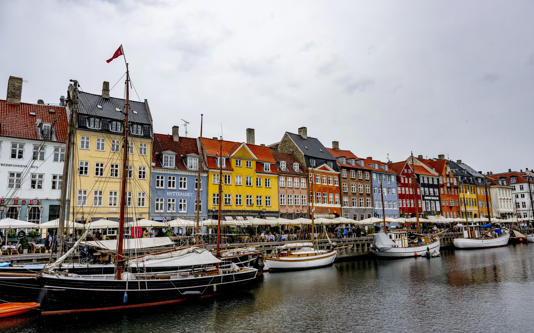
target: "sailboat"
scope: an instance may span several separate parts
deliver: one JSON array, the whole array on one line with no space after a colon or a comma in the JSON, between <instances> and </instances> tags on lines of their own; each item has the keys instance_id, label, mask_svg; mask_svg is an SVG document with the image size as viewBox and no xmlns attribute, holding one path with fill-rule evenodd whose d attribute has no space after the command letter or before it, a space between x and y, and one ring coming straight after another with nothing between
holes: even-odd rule
<instances>
[{"instance_id":1,"label":"sailboat","mask_svg":"<svg viewBox=\"0 0 534 333\"><path fill-rule=\"evenodd\" d=\"M281 271L290 270L311 269L332 265L335 260L338 251L332 247L331 249L325 250L318 249L315 241L314 204L314 200L311 200L311 243L289 243L278 248L280 252L265 259L265 269L271 271ZM310 191L314 194L313 181ZM310 197L315 199L315 195Z\"/></svg>"},{"instance_id":2,"label":"sailboat","mask_svg":"<svg viewBox=\"0 0 534 333\"><path fill-rule=\"evenodd\" d=\"M373 242L371 248L371 252L378 257L397 258L417 257L420 256L432 257L439 256L440 250L440 243L439 234L429 235L423 235L421 232L419 217L419 205L417 195L417 180L413 172L414 197L417 227L417 234L412 234L405 230L400 230L392 232L387 231L385 215L382 181L380 179L380 187L382 203L383 229L374 235ZM413 153L410 160L413 164Z\"/></svg>"}]
</instances>

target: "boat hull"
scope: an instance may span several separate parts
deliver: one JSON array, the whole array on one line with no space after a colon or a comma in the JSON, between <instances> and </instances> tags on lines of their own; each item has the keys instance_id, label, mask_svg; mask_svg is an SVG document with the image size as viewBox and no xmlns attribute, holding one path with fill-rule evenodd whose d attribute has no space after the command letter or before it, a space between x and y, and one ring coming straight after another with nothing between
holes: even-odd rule
<instances>
[{"instance_id":1,"label":"boat hull","mask_svg":"<svg viewBox=\"0 0 534 333\"><path fill-rule=\"evenodd\" d=\"M330 251L325 253L312 256L301 257L295 256L284 256L268 258L265 261L265 269L272 271L301 270L306 269L311 269L328 266L332 264L335 260L338 251Z\"/></svg>"},{"instance_id":2,"label":"boat hull","mask_svg":"<svg viewBox=\"0 0 534 333\"><path fill-rule=\"evenodd\" d=\"M24 314L28 312L36 309L39 308L39 304L34 302L30 302L28 303L6 303L0 304L0 318L6 318Z\"/></svg>"},{"instance_id":3,"label":"boat hull","mask_svg":"<svg viewBox=\"0 0 534 333\"><path fill-rule=\"evenodd\" d=\"M527 239L528 243L534 243L534 234L530 234L532 235L527 235Z\"/></svg>"},{"instance_id":4,"label":"boat hull","mask_svg":"<svg viewBox=\"0 0 534 333\"><path fill-rule=\"evenodd\" d=\"M2 301L15 302L35 302L39 296L41 288L41 284L39 274L29 273L2 273L0 276L0 298Z\"/></svg>"},{"instance_id":5,"label":"boat hull","mask_svg":"<svg viewBox=\"0 0 534 333\"><path fill-rule=\"evenodd\" d=\"M439 254L440 246L440 239L434 242L427 245L412 247L405 248L401 247L393 247L389 249L385 250L371 249L372 253L379 257L394 258L406 258L413 257L424 256L428 253L433 256Z\"/></svg>"},{"instance_id":6,"label":"boat hull","mask_svg":"<svg viewBox=\"0 0 534 333\"><path fill-rule=\"evenodd\" d=\"M510 238L510 233L506 233L501 236L496 238L490 239L479 239L459 238L455 238L453 241L455 248L462 249L472 249L489 248L507 246Z\"/></svg>"}]
</instances>

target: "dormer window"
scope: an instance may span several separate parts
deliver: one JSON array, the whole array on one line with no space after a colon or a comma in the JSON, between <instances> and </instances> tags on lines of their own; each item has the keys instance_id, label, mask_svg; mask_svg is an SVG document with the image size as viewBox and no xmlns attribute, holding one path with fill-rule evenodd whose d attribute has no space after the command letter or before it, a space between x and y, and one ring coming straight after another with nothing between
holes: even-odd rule
<instances>
[{"instance_id":1,"label":"dormer window","mask_svg":"<svg viewBox=\"0 0 534 333\"><path fill-rule=\"evenodd\" d=\"M119 121L111 121L109 125L109 129L111 132L120 133L122 132L122 123Z\"/></svg>"},{"instance_id":2,"label":"dormer window","mask_svg":"<svg viewBox=\"0 0 534 333\"><path fill-rule=\"evenodd\" d=\"M137 124L131 124L130 127L130 134L141 136L143 135L143 127L141 125Z\"/></svg>"},{"instance_id":3,"label":"dormer window","mask_svg":"<svg viewBox=\"0 0 534 333\"><path fill-rule=\"evenodd\" d=\"M295 162L294 164L293 162L293 168L295 172L300 172L299 164Z\"/></svg>"},{"instance_id":4,"label":"dormer window","mask_svg":"<svg viewBox=\"0 0 534 333\"><path fill-rule=\"evenodd\" d=\"M89 118L87 118L86 123L87 128L93 129L97 129L97 130L101 129L101 121L99 118L91 117Z\"/></svg>"},{"instance_id":5,"label":"dormer window","mask_svg":"<svg viewBox=\"0 0 534 333\"><path fill-rule=\"evenodd\" d=\"M163 166L163 167L168 168L174 168L175 166L175 156L170 154L163 154L163 160L162 158Z\"/></svg>"},{"instance_id":6,"label":"dormer window","mask_svg":"<svg viewBox=\"0 0 534 333\"><path fill-rule=\"evenodd\" d=\"M313 168L314 167L316 166L316 162L315 159L310 159L310 164Z\"/></svg>"},{"instance_id":7,"label":"dormer window","mask_svg":"<svg viewBox=\"0 0 534 333\"><path fill-rule=\"evenodd\" d=\"M226 158L222 157L222 167L225 168L226 166ZM221 167L220 164L221 157L217 157L217 167Z\"/></svg>"},{"instance_id":8,"label":"dormer window","mask_svg":"<svg viewBox=\"0 0 534 333\"><path fill-rule=\"evenodd\" d=\"M52 138L52 128L51 124L47 123L43 123L42 126L41 131L41 135L42 139L47 140L51 140Z\"/></svg>"},{"instance_id":9,"label":"dormer window","mask_svg":"<svg viewBox=\"0 0 534 333\"><path fill-rule=\"evenodd\" d=\"M282 171L286 171L286 162L284 161L280 161L280 168Z\"/></svg>"},{"instance_id":10,"label":"dormer window","mask_svg":"<svg viewBox=\"0 0 534 333\"><path fill-rule=\"evenodd\" d=\"M190 170L198 170L198 159L197 157L189 156L187 158L187 168Z\"/></svg>"},{"instance_id":11,"label":"dormer window","mask_svg":"<svg viewBox=\"0 0 534 333\"><path fill-rule=\"evenodd\" d=\"M510 178L510 182L511 184L515 184L517 181L517 177L513 176L511 177Z\"/></svg>"},{"instance_id":12,"label":"dormer window","mask_svg":"<svg viewBox=\"0 0 534 333\"><path fill-rule=\"evenodd\" d=\"M265 163L263 164L264 170L264 171L269 172L271 171L271 168L269 163Z\"/></svg>"},{"instance_id":13,"label":"dormer window","mask_svg":"<svg viewBox=\"0 0 534 333\"><path fill-rule=\"evenodd\" d=\"M346 159L343 157L342 157L339 159L340 163L345 164L346 163Z\"/></svg>"},{"instance_id":14,"label":"dormer window","mask_svg":"<svg viewBox=\"0 0 534 333\"><path fill-rule=\"evenodd\" d=\"M333 168L333 162L332 161L328 161L327 163L330 168Z\"/></svg>"}]
</instances>

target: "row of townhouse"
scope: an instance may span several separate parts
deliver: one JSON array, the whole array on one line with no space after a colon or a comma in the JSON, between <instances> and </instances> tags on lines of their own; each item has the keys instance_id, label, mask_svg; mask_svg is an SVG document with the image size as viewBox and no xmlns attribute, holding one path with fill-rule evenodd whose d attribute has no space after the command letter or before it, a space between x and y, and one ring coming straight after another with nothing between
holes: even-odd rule
<instances>
[{"instance_id":1,"label":"row of townhouse","mask_svg":"<svg viewBox=\"0 0 534 333\"><path fill-rule=\"evenodd\" d=\"M340 216L358 220L373 217L414 216L417 206L420 214L469 219L491 215L501 217L533 217L534 174L531 170L484 175L461 161L448 160L442 155L432 159L412 156L401 162L382 162L371 157L363 158L346 149L340 149L338 141L333 141L331 147L324 146L318 138L308 136L307 127L300 127L296 133L285 132L280 141L268 146L255 144L255 129L247 129L245 142L237 142L213 138L193 138L181 136L176 125L170 134L154 134L152 115L147 100L142 102L130 101L128 160L127 166L126 221L148 218L163 221L179 218L195 219L198 205L200 219L217 218L220 204L223 217L275 217L294 218L315 216L329 218ZM66 147L68 122L72 97L60 98L60 105L46 105L41 101L35 104L21 102L22 78L10 77L6 100L0 100L0 180L0 217L11 217L37 222L45 222L59 217L59 204ZM101 94L78 91L74 141L71 159L72 170L68 182L69 219L85 223L102 218L118 220L119 212L124 124L124 99L110 97L109 83L104 81Z\"/></svg>"}]
</instances>

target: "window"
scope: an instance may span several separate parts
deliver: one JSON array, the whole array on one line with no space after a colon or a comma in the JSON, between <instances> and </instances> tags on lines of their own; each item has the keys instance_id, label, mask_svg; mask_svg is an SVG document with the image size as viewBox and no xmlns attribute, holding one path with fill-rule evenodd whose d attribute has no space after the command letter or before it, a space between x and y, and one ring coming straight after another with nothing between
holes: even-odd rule
<instances>
[{"instance_id":1,"label":"window","mask_svg":"<svg viewBox=\"0 0 534 333\"><path fill-rule=\"evenodd\" d=\"M250 176L246 176L246 186L252 186L252 177Z\"/></svg>"},{"instance_id":2,"label":"window","mask_svg":"<svg viewBox=\"0 0 534 333\"><path fill-rule=\"evenodd\" d=\"M103 177L104 175L104 163L100 162L96 162L98 163L95 163L95 176L98 177Z\"/></svg>"},{"instance_id":3,"label":"window","mask_svg":"<svg viewBox=\"0 0 534 333\"><path fill-rule=\"evenodd\" d=\"M334 204L334 196L331 192L329 195L329 204Z\"/></svg>"},{"instance_id":4,"label":"window","mask_svg":"<svg viewBox=\"0 0 534 333\"><path fill-rule=\"evenodd\" d=\"M333 180L332 176L328 176L328 185L333 185Z\"/></svg>"},{"instance_id":5,"label":"window","mask_svg":"<svg viewBox=\"0 0 534 333\"><path fill-rule=\"evenodd\" d=\"M112 140L111 145L111 152L119 152L120 150L120 140Z\"/></svg>"},{"instance_id":6,"label":"window","mask_svg":"<svg viewBox=\"0 0 534 333\"><path fill-rule=\"evenodd\" d=\"M170 189L176 189L176 176L168 176L167 181L167 187Z\"/></svg>"},{"instance_id":7,"label":"window","mask_svg":"<svg viewBox=\"0 0 534 333\"><path fill-rule=\"evenodd\" d=\"M65 154L65 148L63 147L54 147L54 156L53 158L54 162L64 162Z\"/></svg>"},{"instance_id":8,"label":"window","mask_svg":"<svg viewBox=\"0 0 534 333\"><path fill-rule=\"evenodd\" d=\"M103 192L100 190L96 190L94 191L93 200L93 206L102 206L102 202Z\"/></svg>"},{"instance_id":9,"label":"window","mask_svg":"<svg viewBox=\"0 0 534 333\"><path fill-rule=\"evenodd\" d=\"M340 194L335 194L335 204L337 204L335 205L340 204L339 195Z\"/></svg>"},{"instance_id":10,"label":"window","mask_svg":"<svg viewBox=\"0 0 534 333\"><path fill-rule=\"evenodd\" d=\"M280 161L280 169L281 171L285 171L287 170L286 163L285 161Z\"/></svg>"},{"instance_id":11,"label":"window","mask_svg":"<svg viewBox=\"0 0 534 333\"><path fill-rule=\"evenodd\" d=\"M34 206L29 208L28 217L28 222L35 223L39 223L41 219L41 209L38 207Z\"/></svg>"},{"instance_id":12,"label":"window","mask_svg":"<svg viewBox=\"0 0 534 333\"><path fill-rule=\"evenodd\" d=\"M114 177L115 178L119 177L119 165L117 164L111 164L110 167L110 177Z\"/></svg>"},{"instance_id":13,"label":"window","mask_svg":"<svg viewBox=\"0 0 534 333\"><path fill-rule=\"evenodd\" d=\"M246 205L249 206L253 206L253 202L252 195L246 195Z\"/></svg>"},{"instance_id":14,"label":"window","mask_svg":"<svg viewBox=\"0 0 534 333\"><path fill-rule=\"evenodd\" d=\"M164 210L164 199L160 197L155 199L155 212L163 212Z\"/></svg>"},{"instance_id":15,"label":"window","mask_svg":"<svg viewBox=\"0 0 534 333\"><path fill-rule=\"evenodd\" d=\"M288 206L292 206L293 204L293 196L292 194L288 194L287 197L287 202Z\"/></svg>"},{"instance_id":16,"label":"window","mask_svg":"<svg viewBox=\"0 0 534 333\"><path fill-rule=\"evenodd\" d=\"M319 204L321 203L321 194L322 193L318 192L316 194L316 203Z\"/></svg>"},{"instance_id":17,"label":"window","mask_svg":"<svg viewBox=\"0 0 534 333\"><path fill-rule=\"evenodd\" d=\"M45 147L41 145L33 145L33 154L32 159L34 160L38 160L43 161L44 159Z\"/></svg>"},{"instance_id":18,"label":"window","mask_svg":"<svg viewBox=\"0 0 534 333\"><path fill-rule=\"evenodd\" d=\"M371 193L370 189L370 185L365 185L366 193L369 194Z\"/></svg>"},{"instance_id":19,"label":"window","mask_svg":"<svg viewBox=\"0 0 534 333\"><path fill-rule=\"evenodd\" d=\"M229 205L227 206L231 205L231 194L224 194L224 205Z\"/></svg>"},{"instance_id":20,"label":"window","mask_svg":"<svg viewBox=\"0 0 534 333\"><path fill-rule=\"evenodd\" d=\"M199 165L197 157L188 156L187 159L187 168L190 170L198 170L198 165Z\"/></svg>"},{"instance_id":21,"label":"window","mask_svg":"<svg viewBox=\"0 0 534 333\"><path fill-rule=\"evenodd\" d=\"M91 117L86 119L86 124L87 128L94 129L101 129L101 121L99 118Z\"/></svg>"},{"instance_id":22,"label":"window","mask_svg":"<svg viewBox=\"0 0 534 333\"><path fill-rule=\"evenodd\" d=\"M215 184L219 184L220 180L220 175L218 173L214 173L212 176L212 183Z\"/></svg>"},{"instance_id":23,"label":"window","mask_svg":"<svg viewBox=\"0 0 534 333\"><path fill-rule=\"evenodd\" d=\"M306 195L302 195L301 198L302 199L301 202L303 206L307 205L307 197Z\"/></svg>"},{"instance_id":24,"label":"window","mask_svg":"<svg viewBox=\"0 0 534 333\"><path fill-rule=\"evenodd\" d=\"M130 141L128 143L128 154L133 154L134 152L134 143Z\"/></svg>"},{"instance_id":25,"label":"window","mask_svg":"<svg viewBox=\"0 0 534 333\"><path fill-rule=\"evenodd\" d=\"M321 177L318 173L316 176L316 179L315 184L321 184Z\"/></svg>"},{"instance_id":26,"label":"window","mask_svg":"<svg viewBox=\"0 0 534 333\"><path fill-rule=\"evenodd\" d=\"M198 190L198 185L199 179L197 178L195 178L195 190ZM202 181L200 181L200 190L202 190Z\"/></svg>"},{"instance_id":27,"label":"window","mask_svg":"<svg viewBox=\"0 0 534 333\"><path fill-rule=\"evenodd\" d=\"M262 178L258 177L256 179L256 187L262 187ZM288 179L289 181L289 178Z\"/></svg>"},{"instance_id":28,"label":"window","mask_svg":"<svg viewBox=\"0 0 534 333\"><path fill-rule=\"evenodd\" d=\"M13 172L9 172L8 184L8 188L20 188L21 186L21 181L22 175L21 173Z\"/></svg>"},{"instance_id":29,"label":"window","mask_svg":"<svg viewBox=\"0 0 534 333\"><path fill-rule=\"evenodd\" d=\"M313 168L314 167L316 166L316 162L315 159L310 159L310 164Z\"/></svg>"},{"instance_id":30,"label":"window","mask_svg":"<svg viewBox=\"0 0 534 333\"><path fill-rule=\"evenodd\" d=\"M226 158L224 157L222 157L222 168L225 168L226 166ZM221 166L220 164L221 158L219 157L216 158L217 164L217 168L220 168Z\"/></svg>"},{"instance_id":31,"label":"window","mask_svg":"<svg viewBox=\"0 0 534 333\"><path fill-rule=\"evenodd\" d=\"M80 161L79 164L79 175L83 176L87 176L88 174L88 164L90 164L86 161Z\"/></svg>"},{"instance_id":32,"label":"window","mask_svg":"<svg viewBox=\"0 0 534 333\"><path fill-rule=\"evenodd\" d=\"M145 143L140 143L139 146L139 155L145 156L146 154L147 156L147 144Z\"/></svg>"},{"instance_id":33,"label":"window","mask_svg":"<svg viewBox=\"0 0 534 333\"><path fill-rule=\"evenodd\" d=\"M301 178L301 188L306 188L306 180L305 178Z\"/></svg>"},{"instance_id":34,"label":"window","mask_svg":"<svg viewBox=\"0 0 534 333\"><path fill-rule=\"evenodd\" d=\"M78 190L77 203L78 206L86 206L87 198L87 190Z\"/></svg>"},{"instance_id":35,"label":"window","mask_svg":"<svg viewBox=\"0 0 534 333\"><path fill-rule=\"evenodd\" d=\"M291 188L293 184L292 183L292 177L287 177L287 187L290 188Z\"/></svg>"},{"instance_id":36,"label":"window","mask_svg":"<svg viewBox=\"0 0 534 333\"><path fill-rule=\"evenodd\" d=\"M252 168L252 161L251 160L247 160L246 163L246 167L248 168Z\"/></svg>"},{"instance_id":37,"label":"window","mask_svg":"<svg viewBox=\"0 0 534 333\"><path fill-rule=\"evenodd\" d=\"M105 139L103 138L97 138L96 141L96 150L99 151L105 151Z\"/></svg>"},{"instance_id":38,"label":"window","mask_svg":"<svg viewBox=\"0 0 534 333\"><path fill-rule=\"evenodd\" d=\"M182 190L187 190L187 178L185 177L180 177L179 180L179 189Z\"/></svg>"},{"instance_id":39,"label":"window","mask_svg":"<svg viewBox=\"0 0 534 333\"><path fill-rule=\"evenodd\" d=\"M132 205L132 192L126 192L126 205L129 207L133 206Z\"/></svg>"},{"instance_id":40,"label":"window","mask_svg":"<svg viewBox=\"0 0 534 333\"><path fill-rule=\"evenodd\" d=\"M80 143L80 149L90 149L90 138L87 136L81 136Z\"/></svg>"},{"instance_id":41,"label":"window","mask_svg":"<svg viewBox=\"0 0 534 333\"><path fill-rule=\"evenodd\" d=\"M362 184L358 184L358 189L360 194L361 194L365 193L363 191L363 185Z\"/></svg>"},{"instance_id":42,"label":"window","mask_svg":"<svg viewBox=\"0 0 534 333\"><path fill-rule=\"evenodd\" d=\"M271 168L269 163L263 163L263 165L264 171L269 172L271 171Z\"/></svg>"},{"instance_id":43,"label":"window","mask_svg":"<svg viewBox=\"0 0 534 333\"><path fill-rule=\"evenodd\" d=\"M344 193L348 192L348 187L347 183L342 183L342 190Z\"/></svg>"},{"instance_id":44,"label":"window","mask_svg":"<svg viewBox=\"0 0 534 333\"><path fill-rule=\"evenodd\" d=\"M212 196L212 204L214 205L218 205L219 203L219 194L217 193L213 193Z\"/></svg>"},{"instance_id":45,"label":"window","mask_svg":"<svg viewBox=\"0 0 534 333\"><path fill-rule=\"evenodd\" d=\"M182 213L186 213L187 211L187 203L186 199L182 199L184 198L180 199L179 200L179 207L178 207L180 212Z\"/></svg>"},{"instance_id":46,"label":"window","mask_svg":"<svg viewBox=\"0 0 534 333\"><path fill-rule=\"evenodd\" d=\"M224 177L224 184L227 185L231 185L231 175L227 174L225 174Z\"/></svg>"},{"instance_id":47,"label":"window","mask_svg":"<svg viewBox=\"0 0 534 333\"><path fill-rule=\"evenodd\" d=\"M174 168L175 166L175 156L168 154L163 154L163 167L168 168Z\"/></svg>"},{"instance_id":48,"label":"window","mask_svg":"<svg viewBox=\"0 0 534 333\"><path fill-rule=\"evenodd\" d=\"M267 188L271 188L271 179L269 178L265 178L264 183L265 181L265 187Z\"/></svg>"},{"instance_id":49,"label":"window","mask_svg":"<svg viewBox=\"0 0 534 333\"><path fill-rule=\"evenodd\" d=\"M334 184L335 186L339 186L339 180L337 176L335 176L334 179Z\"/></svg>"},{"instance_id":50,"label":"window","mask_svg":"<svg viewBox=\"0 0 534 333\"><path fill-rule=\"evenodd\" d=\"M167 201L167 212L175 212L176 210L176 199L174 198L168 198ZM181 199L179 200L184 200L185 202L185 199Z\"/></svg>"},{"instance_id":51,"label":"window","mask_svg":"<svg viewBox=\"0 0 534 333\"><path fill-rule=\"evenodd\" d=\"M350 170L350 176L353 180L354 179L356 178L356 174L355 170Z\"/></svg>"},{"instance_id":52,"label":"window","mask_svg":"<svg viewBox=\"0 0 534 333\"><path fill-rule=\"evenodd\" d=\"M122 132L122 123L119 121L112 121L111 123L110 121L109 128L111 132L114 132L118 133Z\"/></svg>"},{"instance_id":53,"label":"window","mask_svg":"<svg viewBox=\"0 0 534 333\"><path fill-rule=\"evenodd\" d=\"M351 193L356 193L356 185L357 184L353 183L351 185Z\"/></svg>"},{"instance_id":54,"label":"window","mask_svg":"<svg viewBox=\"0 0 534 333\"><path fill-rule=\"evenodd\" d=\"M363 175L361 170L358 170L358 179L361 179L359 180L363 179Z\"/></svg>"},{"instance_id":55,"label":"window","mask_svg":"<svg viewBox=\"0 0 534 333\"><path fill-rule=\"evenodd\" d=\"M61 189L62 185L62 175L52 175L52 185L51 189L54 190L56 190Z\"/></svg>"},{"instance_id":56,"label":"window","mask_svg":"<svg viewBox=\"0 0 534 333\"><path fill-rule=\"evenodd\" d=\"M286 203L285 198L286 198L285 194L280 194L280 205L285 205Z\"/></svg>"},{"instance_id":57,"label":"window","mask_svg":"<svg viewBox=\"0 0 534 333\"><path fill-rule=\"evenodd\" d=\"M156 178L155 183L155 187L158 188L164 188L164 176L160 175L157 175Z\"/></svg>"},{"instance_id":58,"label":"window","mask_svg":"<svg viewBox=\"0 0 534 333\"><path fill-rule=\"evenodd\" d=\"M328 193L324 192L323 195L323 202L324 204L328 204Z\"/></svg>"},{"instance_id":59,"label":"window","mask_svg":"<svg viewBox=\"0 0 534 333\"><path fill-rule=\"evenodd\" d=\"M237 167L241 167L242 165L241 161L240 159L236 159L235 162L235 166Z\"/></svg>"},{"instance_id":60,"label":"window","mask_svg":"<svg viewBox=\"0 0 534 333\"><path fill-rule=\"evenodd\" d=\"M357 200L356 198L352 198L351 202L352 206L353 207L357 207Z\"/></svg>"},{"instance_id":61,"label":"window","mask_svg":"<svg viewBox=\"0 0 534 333\"><path fill-rule=\"evenodd\" d=\"M199 212L202 210L202 199L197 205L197 201L195 198L195 212L197 208Z\"/></svg>"},{"instance_id":62,"label":"window","mask_svg":"<svg viewBox=\"0 0 534 333\"><path fill-rule=\"evenodd\" d=\"M323 185L327 185L327 177L328 176L324 175L322 177L322 183Z\"/></svg>"},{"instance_id":63,"label":"window","mask_svg":"<svg viewBox=\"0 0 534 333\"><path fill-rule=\"evenodd\" d=\"M138 192L138 199L137 206L140 207L144 207L145 205L145 193L143 192Z\"/></svg>"},{"instance_id":64,"label":"window","mask_svg":"<svg viewBox=\"0 0 534 333\"><path fill-rule=\"evenodd\" d=\"M340 174L342 174L342 178L346 178L347 176L347 170L346 169L342 169L342 173Z\"/></svg>"},{"instance_id":65,"label":"window","mask_svg":"<svg viewBox=\"0 0 534 333\"><path fill-rule=\"evenodd\" d=\"M265 206L270 207L271 207L271 196L265 196Z\"/></svg>"},{"instance_id":66,"label":"window","mask_svg":"<svg viewBox=\"0 0 534 333\"><path fill-rule=\"evenodd\" d=\"M370 175L368 171L365 171L365 179L368 180L370 179Z\"/></svg>"},{"instance_id":67,"label":"window","mask_svg":"<svg viewBox=\"0 0 534 333\"><path fill-rule=\"evenodd\" d=\"M299 206L300 204L300 196L298 195L294 195L294 202L295 206Z\"/></svg>"},{"instance_id":68,"label":"window","mask_svg":"<svg viewBox=\"0 0 534 333\"><path fill-rule=\"evenodd\" d=\"M299 163L295 162L293 164L293 168L295 172L300 172L300 170Z\"/></svg>"},{"instance_id":69,"label":"window","mask_svg":"<svg viewBox=\"0 0 534 333\"><path fill-rule=\"evenodd\" d=\"M14 159L22 159L23 157L23 150L24 144L20 143L12 143L11 148L11 158Z\"/></svg>"},{"instance_id":70,"label":"window","mask_svg":"<svg viewBox=\"0 0 534 333\"><path fill-rule=\"evenodd\" d=\"M127 168L127 178L132 179L133 177L133 167L132 165L128 165Z\"/></svg>"},{"instance_id":71,"label":"window","mask_svg":"<svg viewBox=\"0 0 534 333\"><path fill-rule=\"evenodd\" d=\"M117 206L118 198L118 192L116 191L110 191L109 194L108 201L108 205L111 207L113 207Z\"/></svg>"},{"instance_id":72,"label":"window","mask_svg":"<svg viewBox=\"0 0 534 333\"><path fill-rule=\"evenodd\" d=\"M139 166L138 169L138 178L141 179L146 179L146 167L144 166Z\"/></svg>"},{"instance_id":73,"label":"window","mask_svg":"<svg viewBox=\"0 0 534 333\"><path fill-rule=\"evenodd\" d=\"M281 187L285 187L285 178L284 176L280 176L279 181L279 186Z\"/></svg>"},{"instance_id":74,"label":"window","mask_svg":"<svg viewBox=\"0 0 534 333\"><path fill-rule=\"evenodd\" d=\"M42 174L31 174L31 189L42 189L44 175Z\"/></svg>"},{"instance_id":75,"label":"window","mask_svg":"<svg viewBox=\"0 0 534 333\"><path fill-rule=\"evenodd\" d=\"M235 185L240 186L242 185L242 176L237 176L236 174L235 179Z\"/></svg>"},{"instance_id":76,"label":"window","mask_svg":"<svg viewBox=\"0 0 534 333\"><path fill-rule=\"evenodd\" d=\"M242 195L240 194L236 194L235 197L235 205L237 206L241 206L242 204Z\"/></svg>"},{"instance_id":77,"label":"window","mask_svg":"<svg viewBox=\"0 0 534 333\"><path fill-rule=\"evenodd\" d=\"M130 127L130 133L134 135L142 136L143 134L143 127L141 125L137 124L131 124Z\"/></svg>"}]
</instances>

